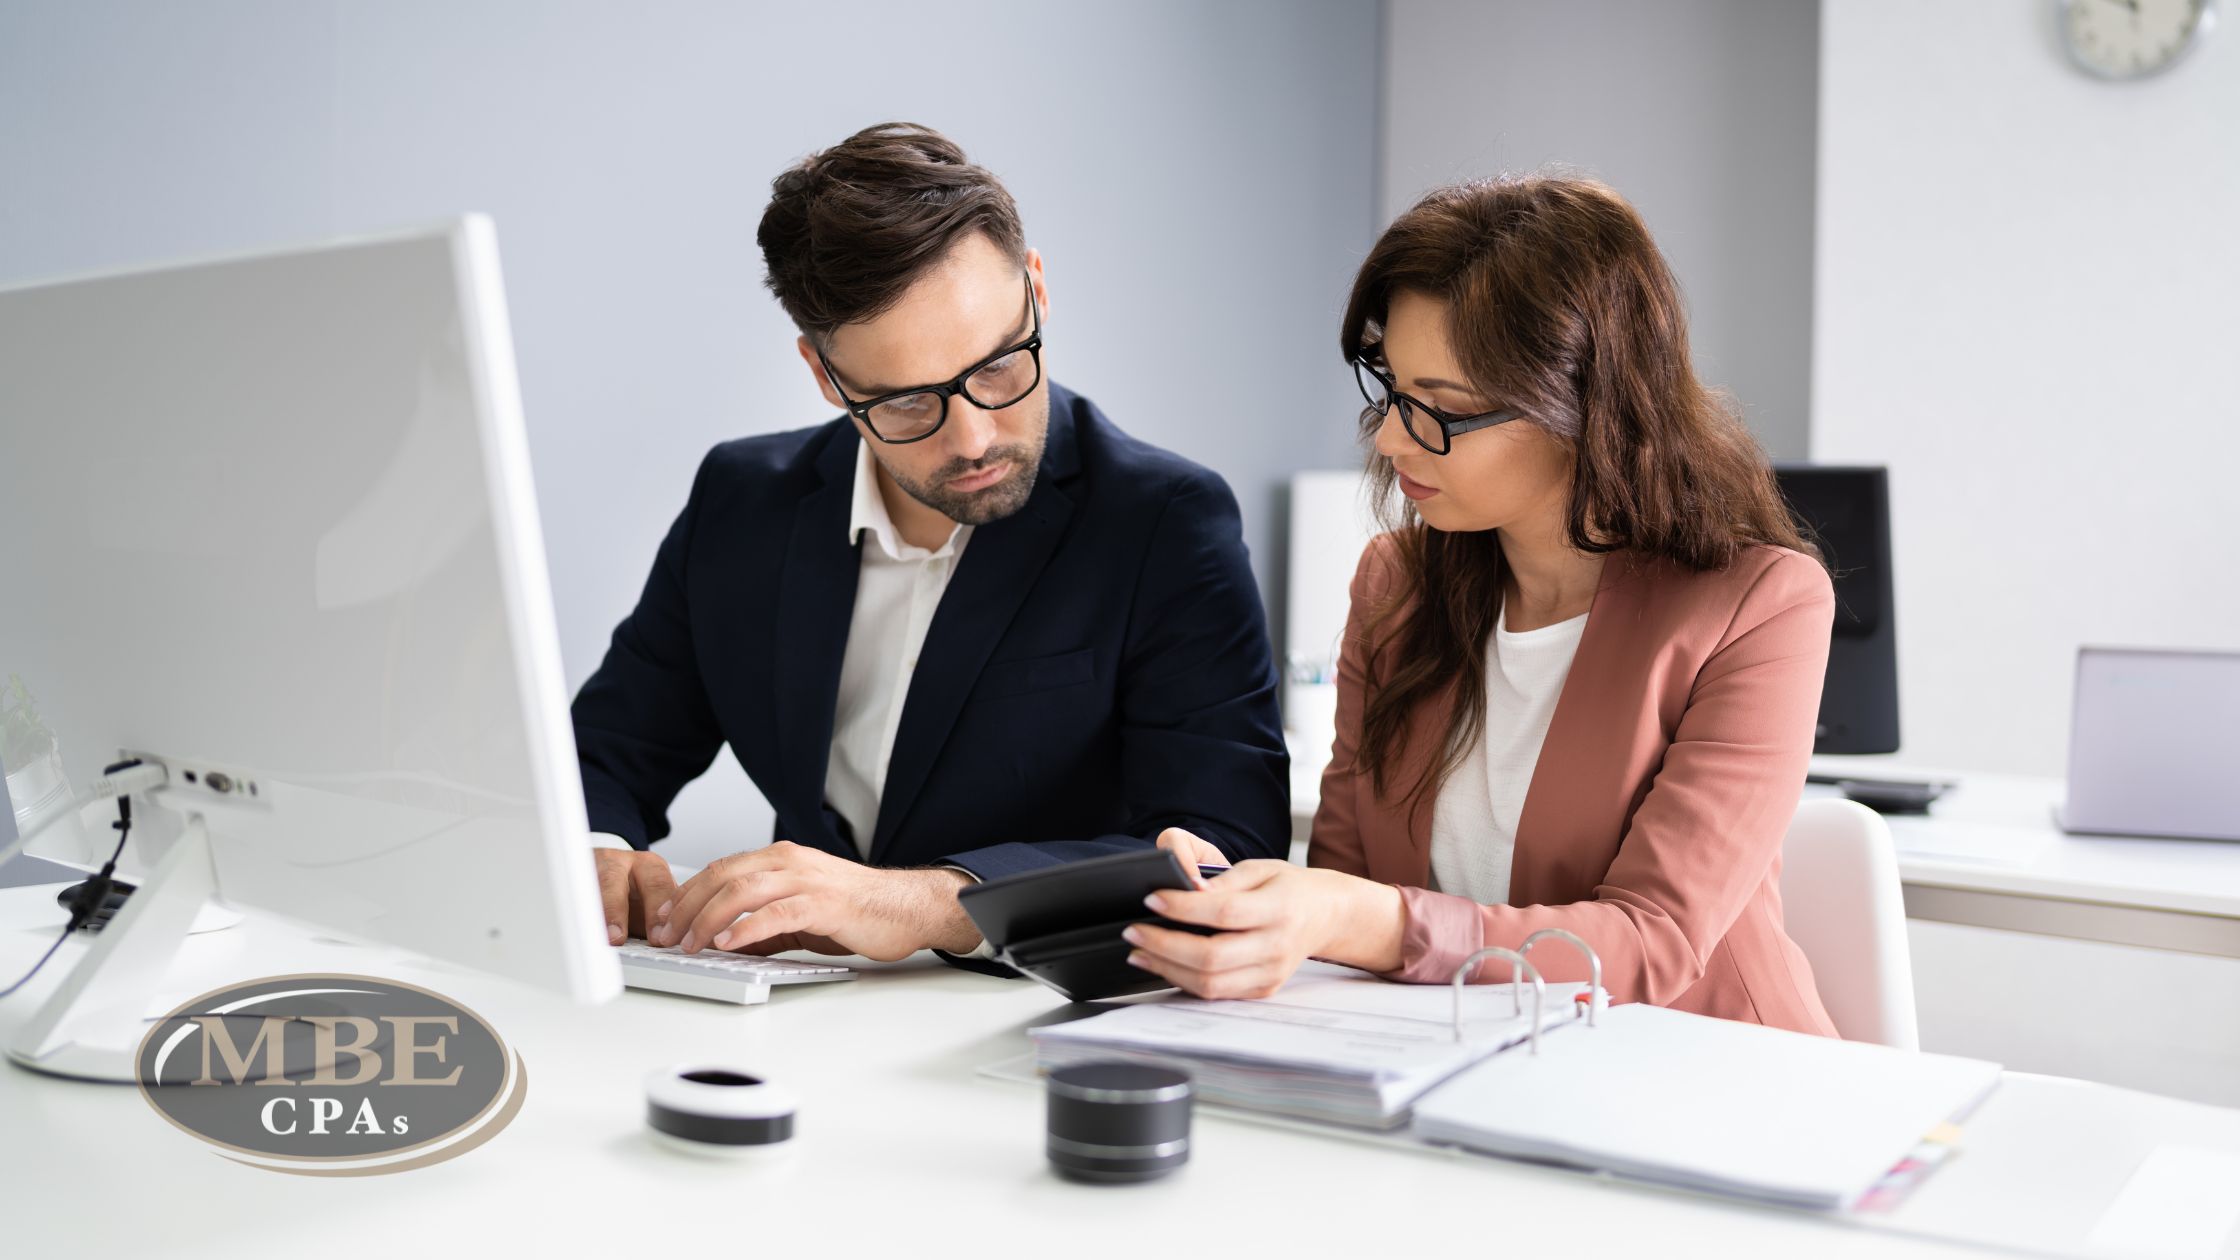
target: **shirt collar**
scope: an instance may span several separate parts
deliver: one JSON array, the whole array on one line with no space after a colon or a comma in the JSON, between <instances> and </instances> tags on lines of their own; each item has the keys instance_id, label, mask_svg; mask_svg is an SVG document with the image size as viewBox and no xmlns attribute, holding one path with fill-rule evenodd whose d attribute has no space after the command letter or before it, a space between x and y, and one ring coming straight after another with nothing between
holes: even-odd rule
<instances>
[{"instance_id":1,"label":"shirt collar","mask_svg":"<svg viewBox=\"0 0 2240 1260\"><path fill-rule=\"evenodd\" d=\"M860 541L867 530L873 536L880 551L890 560L913 561L953 557L969 535L969 526L957 525L938 549L929 550L909 544L901 538L879 492L875 462L868 441L859 440L848 534L851 544Z\"/></svg>"}]
</instances>

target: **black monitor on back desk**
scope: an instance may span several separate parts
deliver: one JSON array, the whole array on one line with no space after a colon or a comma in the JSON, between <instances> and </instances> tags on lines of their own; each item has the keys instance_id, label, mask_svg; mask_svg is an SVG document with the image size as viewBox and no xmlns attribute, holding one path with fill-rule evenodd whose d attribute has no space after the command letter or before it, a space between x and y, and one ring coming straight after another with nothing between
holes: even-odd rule
<instances>
[{"instance_id":1,"label":"black monitor on back desk","mask_svg":"<svg viewBox=\"0 0 2240 1260\"><path fill-rule=\"evenodd\" d=\"M1779 487L1808 538L1818 544L1833 574L1837 606L1814 752L1818 754L1887 753L1899 748L1898 707L1887 470L1881 467L1780 464L1775 466Z\"/></svg>"}]
</instances>

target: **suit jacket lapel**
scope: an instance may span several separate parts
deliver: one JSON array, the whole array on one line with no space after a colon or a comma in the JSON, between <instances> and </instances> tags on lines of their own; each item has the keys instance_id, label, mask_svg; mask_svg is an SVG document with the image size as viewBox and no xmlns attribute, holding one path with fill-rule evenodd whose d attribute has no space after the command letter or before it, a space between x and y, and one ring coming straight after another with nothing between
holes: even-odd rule
<instances>
[{"instance_id":1,"label":"suit jacket lapel","mask_svg":"<svg viewBox=\"0 0 2240 1260\"><path fill-rule=\"evenodd\" d=\"M823 483L801 499L796 508L777 594L773 691L786 786L801 817L821 817L838 688L860 567L858 547L848 534L858 434L843 422L814 461ZM836 835L814 834L787 838L853 858L858 855Z\"/></svg>"},{"instance_id":2,"label":"suit jacket lapel","mask_svg":"<svg viewBox=\"0 0 2240 1260\"><path fill-rule=\"evenodd\" d=\"M1511 866L1510 903L1524 906L1550 900L1549 888L1576 889L1582 876L1561 874L1570 864L1607 864L1607 855L1597 845L1633 805L1623 788L1629 771L1620 752L1629 743L1644 685L1626 677L1647 654L1632 650L1642 612L1640 574L1625 553L1608 556L1588 616L1537 759L1515 832Z\"/></svg>"},{"instance_id":3,"label":"suit jacket lapel","mask_svg":"<svg viewBox=\"0 0 2240 1260\"><path fill-rule=\"evenodd\" d=\"M1606 712L1605 699L1625 688L1610 688L1610 671L1623 661L1638 613L1638 582L1626 581L1630 565L1622 553L1607 559L1581 638L1542 745L1519 818L1512 857L1511 902L1528 905L1546 899L1537 892L1551 866L1561 862L1570 848L1563 840L1583 819L1630 807L1630 802L1610 800L1605 779L1622 776L1623 768L1609 754L1610 722L1624 718ZM1409 785L1442 750L1437 737L1460 698L1455 687L1423 703L1407 753L1393 781ZM1436 794L1397 821L1406 827L1405 866L1372 874L1385 881L1423 887L1428 885ZM1472 732L1472 755L1483 755L1477 744L1483 732ZM1370 844L1370 852L1403 850Z\"/></svg>"},{"instance_id":4,"label":"suit jacket lapel","mask_svg":"<svg viewBox=\"0 0 2240 1260\"><path fill-rule=\"evenodd\" d=\"M930 623L908 691L889 762L870 859L874 865L883 863L898 829L923 786L978 676L1061 540L1074 509L1074 499L1061 486L1078 467L1071 420L1066 407L1053 396L1044 456L1029 503L1014 516L976 529Z\"/></svg>"}]
</instances>

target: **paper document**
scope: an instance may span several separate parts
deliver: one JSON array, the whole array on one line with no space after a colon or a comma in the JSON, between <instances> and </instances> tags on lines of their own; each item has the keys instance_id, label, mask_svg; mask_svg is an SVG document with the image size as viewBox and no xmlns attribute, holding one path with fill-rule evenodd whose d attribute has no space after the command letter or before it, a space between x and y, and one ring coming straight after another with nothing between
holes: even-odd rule
<instances>
[{"instance_id":1,"label":"paper document","mask_svg":"<svg viewBox=\"0 0 2240 1260\"><path fill-rule=\"evenodd\" d=\"M1415 1097L1478 1060L1529 1038L1533 1020L1531 989L1524 988L1520 1014L1509 986L1475 985L1464 989L1462 1037L1456 1037L1451 987L1401 985L1345 968L1311 962L1272 998L1248 1001L1179 998L1127 1006L1083 1020L1033 1029L1039 1062L1045 1070L1091 1060L1121 1058L1174 1064L1192 1072L1201 1098L1209 1102L1277 1111L1345 1124L1386 1127L1406 1122L1406 1107ZM1578 1018L1584 984L1546 986L1543 1036Z\"/></svg>"}]
</instances>

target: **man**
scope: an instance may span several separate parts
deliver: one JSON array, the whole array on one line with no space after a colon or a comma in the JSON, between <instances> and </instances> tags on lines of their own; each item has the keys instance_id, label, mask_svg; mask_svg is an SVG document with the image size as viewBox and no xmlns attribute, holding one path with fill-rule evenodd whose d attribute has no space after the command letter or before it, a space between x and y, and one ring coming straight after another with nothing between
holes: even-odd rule
<instances>
[{"instance_id":1,"label":"man","mask_svg":"<svg viewBox=\"0 0 2240 1260\"><path fill-rule=\"evenodd\" d=\"M869 128L779 175L758 232L772 291L800 329L799 354L840 417L816 428L725 442L706 457L640 598L572 709L610 939L762 953L801 947L894 959L928 946L951 956L989 956L954 894L966 883L1151 845L1166 828L1188 829L1235 860L1283 854L1288 834L1287 771L1269 642L1232 495L1218 475L1123 435L1093 404L1049 381L1041 341L1049 288L1007 190L941 134L912 124ZM666 807L726 743L776 810L775 844L716 861L679 889L649 845L667 833Z\"/></svg>"}]
</instances>

